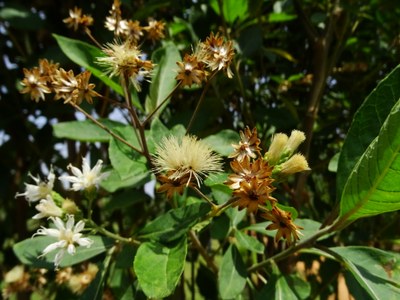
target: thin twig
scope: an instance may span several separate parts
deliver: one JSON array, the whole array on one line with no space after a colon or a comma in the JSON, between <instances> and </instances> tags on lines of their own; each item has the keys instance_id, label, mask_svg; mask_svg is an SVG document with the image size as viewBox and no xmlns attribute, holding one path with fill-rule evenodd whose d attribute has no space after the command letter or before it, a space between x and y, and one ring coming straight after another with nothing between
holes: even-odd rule
<instances>
[{"instance_id":1,"label":"thin twig","mask_svg":"<svg viewBox=\"0 0 400 300\"><path fill-rule=\"evenodd\" d=\"M210 256L209 255L206 250L201 243L196 234L193 230L190 230L189 233L189 237L190 237L192 242L193 242L194 247L198 250L200 254L204 259L213 272L213 273L218 274L218 268L215 263L212 257Z\"/></svg>"},{"instance_id":2,"label":"thin twig","mask_svg":"<svg viewBox=\"0 0 400 300\"><path fill-rule=\"evenodd\" d=\"M98 47L99 47L100 49L104 47L95 39L91 33L90 29L87 27L85 27L85 30L84 30L87 35L92 42Z\"/></svg>"},{"instance_id":3,"label":"thin twig","mask_svg":"<svg viewBox=\"0 0 400 300\"><path fill-rule=\"evenodd\" d=\"M151 119L155 114L169 99L177 89L181 86L181 82L179 82L173 89L165 98L154 110L154 111L150 113L142 123L141 125L144 127Z\"/></svg>"},{"instance_id":4,"label":"thin twig","mask_svg":"<svg viewBox=\"0 0 400 300\"><path fill-rule=\"evenodd\" d=\"M116 134L103 124L94 118L79 106L72 102L69 103L76 109L82 113L89 119L99 127L104 130L108 133L113 137L129 147L140 154L143 155L143 152L132 145L124 139L118 135Z\"/></svg>"},{"instance_id":5,"label":"thin twig","mask_svg":"<svg viewBox=\"0 0 400 300\"><path fill-rule=\"evenodd\" d=\"M195 109L193 114L187 127L186 134L188 134L193 124L195 117L196 117L200 107L205 97L205 95L209 88L212 80L215 75L217 74L218 70L215 70L211 75L205 86L198 102Z\"/></svg>"}]
</instances>

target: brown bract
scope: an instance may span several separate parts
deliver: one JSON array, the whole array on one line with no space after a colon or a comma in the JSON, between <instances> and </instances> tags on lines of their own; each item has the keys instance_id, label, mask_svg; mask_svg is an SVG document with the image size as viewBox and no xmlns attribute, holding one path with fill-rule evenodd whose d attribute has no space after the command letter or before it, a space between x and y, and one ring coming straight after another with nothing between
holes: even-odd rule
<instances>
[{"instance_id":1,"label":"brown bract","mask_svg":"<svg viewBox=\"0 0 400 300\"><path fill-rule=\"evenodd\" d=\"M234 56L233 41L226 41L217 33L215 36L212 32L209 37L207 37L206 41L199 44L197 51L197 54L200 60L204 62L212 71L217 70L224 70L229 78L233 78L233 74L230 69L230 65L232 62Z\"/></svg>"},{"instance_id":2,"label":"brown bract","mask_svg":"<svg viewBox=\"0 0 400 300\"><path fill-rule=\"evenodd\" d=\"M262 214L262 217L272 222L272 223L265 228L268 230L277 230L275 238L275 242L278 242L282 237L286 240L287 246L299 239L300 234L299 229L303 229L303 228L293 223L290 212L285 211L275 206L271 211Z\"/></svg>"},{"instance_id":3,"label":"brown bract","mask_svg":"<svg viewBox=\"0 0 400 300\"><path fill-rule=\"evenodd\" d=\"M89 15L82 14L82 9L79 8L75 6L73 10L69 10L69 17L63 20L63 21L67 26L67 27L71 28L75 31L76 31L80 28L84 28L93 25L93 18Z\"/></svg>"},{"instance_id":4,"label":"brown bract","mask_svg":"<svg viewBox=\"0 0 400 300\"><path fill-rule=\"evenodd\" d=\"M185 176L176 180L169 178L169 175L173 175L170 171L171 174L163 175L159 175L157 178L161 185L157 190L158 193L166 193L167 198L171 199L176 193L180 195L182 195L186 187L190 186L194 186L188 175Z\"/></svg>"},{"instance_id":5,"label":"brown bract","mask_svg":"<svg viewBox=\"0 0 400 300\"><path fill-rule=\"evenodd\" d=\"M241 139L238 144L232 144L234 149L234 153L229 156L229 158L234 158L238 160L238 161L242 161L245 157L253 158L257 158L257 156L260 156L260 152L261 148L259 147L260 141L257 135L257 130L255 127L251 131L249 127L246 127L244 131L240 131L240 135Z\"/></svg>"},{"instance_id":6,"label":"brown bract","mask_svg":"<svg viewBox=\"0 0 400 300\"><path fill-rule=\"evenodd\" d=\"M273 181L271 180L265 180L261 181L256 178L253 178L249 181L241 181L239 189L233 191L233 196L238 199L231 205L234 207L238 205L239 209L247 208L247 213L256 213L258 210L258 205L265 206L268 202L273 206L277 200L269 194L275 189L269 184Z\"/></svg>"},{"instance_id":7,"label":"brown bract","mask_svg":"<svg viewBox=\"0 0 400 300\"><path fill-rule=\"evenodd\" d=\"M165 23L161 21L154 20L150 19L148 25L143 28L147 33L147 38L154 42L163 39L165 36Z\"/></svg>"},{"instance_id":8,"label":"brown bract","mask_svg":"<svg viewBox=\"0 0 400 300\"><path fill-rule=\"evenodd\" d=\"M203 63L199 62L196 55L190 55L186 54L184 57L183 62L176 62L179 67L178 74L175 79L181 81L181 85L190 87L194 84L201 84L201 82L205 80L206 76Z\"/></svg>"}]
</instances>

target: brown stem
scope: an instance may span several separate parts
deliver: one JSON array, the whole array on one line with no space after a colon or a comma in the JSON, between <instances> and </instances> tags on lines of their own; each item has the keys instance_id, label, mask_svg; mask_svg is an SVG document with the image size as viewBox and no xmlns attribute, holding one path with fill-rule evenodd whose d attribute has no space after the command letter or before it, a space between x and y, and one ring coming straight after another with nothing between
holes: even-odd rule
<instances>
[{"instance_id":1,"label":"brown stem","mask_svg":"<svg viewBox=\"0 0 400 300\"><path fill-rule=\"evenodd\" d=\"M91 33L90 29L87 27L85 27L84 31L92 42L98 47L101 49L102 48L103 48L101 44L95 39Z\"/></svg>"},{"instance_id":2,"label":"brown stem","mask_svg":"<svg viewBox=\"0 0 400 300\"><path fill-rule=\"evenodd\" d=\"M196 234L193 230L190 230L189 232L189 236L194 246L199 252L206 262L208 266L213 272L214 274L218 274L218 268L215 263L212 257L208 254L206 250L201 243Z\"/></svg>"},{"instance_id":3,"label":"brown stem","mask_svg":"<svg viewBox=\"0 0 400 300\"><path fill-rule=\"evenodd\" d=\"M150 113L142 123L142 126L145 127L145 126L151 119L155 114L169 99L177 89L181 86L181 82L179 82L174 88L160 104L155 108L153 112Z\"/></svg>"},{"instance_id":4,"label":"brown stem","mask_svg":"<svg viewBox=\"0 0 400 300\"><path fill-rule=\"evenodd\" d=\"M140 122L140 121L137 114L132 102L130 90L129 92L129 79L128 77L125 73L122 77L123 88L127 106L128 106L130 113L133 125L136 133L136 128L139 132L139 136L138 141L140 142L143 152L142 151L143 154L146 158L149 164L151 165L151 159L147 145L146 136L145 138L144 128Z\"/></svg>"},{"instance_id":5,"label":"brown stem","mask_svg":"<svg viewBox=\"0 0 400 300\"><path fill-rule=\"evenodd\" d=\"M110 130L110 129L100 122L94 118L84 110L73 102L69 102L73 107L82 113L89 119L99 127L104 130L116 139L123 143L135 151L143 155L143 152L132 145L124 139Z\"/></svg>"},{"instance_id":6,"label":"brown stem","mask_svg":"<svg viewBox=\"0 0 400 300\"><path fill-rule=\"evenodd\" d=\"M198 113L200 107L205 97L205 95L209 88L212 80L215 75L217 74L218 70L215 70L211 75L204 88L199 100L197 104L194 112L187 127L186 134L188 134L193 124L194 120Z\"/></svg>"}]
</instances>

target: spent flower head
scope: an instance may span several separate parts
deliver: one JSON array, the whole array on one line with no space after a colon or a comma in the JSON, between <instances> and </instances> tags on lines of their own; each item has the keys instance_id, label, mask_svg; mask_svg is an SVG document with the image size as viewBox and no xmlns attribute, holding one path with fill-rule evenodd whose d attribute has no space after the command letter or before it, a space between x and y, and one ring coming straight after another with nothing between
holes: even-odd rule
<instances>
[{"instance_id":1,"label":"spent flower head","mask_svg":"<svg viewBox=\"0 0 400 300\"><path fill-rule=\"evenodd\" d=\"M147 33L147 38L154 42L163 39L165 36L165 23L161 21L153 20L155 19L150 19L148 23L148 26L143 27L143 28Z\"/></svg>"},{"instance_id":2,"label":"spent flower head","mask_svg":"<svg viewBox=\"0 0 400 300\"><path fill-rule=\"evenodd\" d=\"M19 92L23 94L28 93L30 94L30 98L36 102L40 102L40 99L45 100L45 94L53 92L48 85L48 78L42 75L39 68L35 67L36 68L28 69L24 68L23 70L25 78L20 82L23 87Z\"/></svg>"},{"instance_id":3,"label":"spent flower head","mask_svg":"<svg viewBox=\"0 0 400 300\"><path fill-rule=\"evenodd\" d=\"M303 228L293 223L291 213L283 210L276 206L270 211L263 214L262 213L262 217L272 222L272 223L265 228L268 230L277 230L275 238L275 242L278 242L282 237L286 240L287 246L298 240L301 233L299 230Z\"/></svg>"},{"instance_id":4,"label":"spent flower head","mask_svg":"<svg viewBox=\"0 0 400 300\"><path fill-rule=\"evenodd\" d=\"M59 179L67 181L72 183L72 190L76 191L83 190L87 190L97 186L101 181L109 175L108 171L104 173L101 172L103 160L98 160L95 166L91 169L89 164L86 158L82 158L82 170L69 164L67 168L72 172L73 176L60 176Z\"/></svg>"},{"instance_id":5,"label":"spent flower head","mask_svg":"<svg viewBox=\"0 0 400 300\"><path fill-rule=\"evenodd\" d=\"M102 49L106 56L96 58L99 64L105 67L105 70L111 77L118 76L122 79L128 78L136 89L140 92L140 82L145 78L149 78L151 75L151 70L153 69L153 65L151 61L143 59L143 55L140 49L129 39L122 43L115 42L108 44Z\"/></svg>"},{"instance_id":6,"label":"spent flower head","mask_svg":"<svg viewBox=\"0 0 400 300\"><path fill-rule=\"evenodd\" d=\"M238 161L242 161L245 157L253 158L254 159L261 154L260 153L261 148L259 147L260 141L257 135L257 129L254 127L252 131L247 125L244 131L240 131L240 135L241 139L238 144L232 144L234 149L234 153L229 156L230 158L234 158L238 160Z\"/></svg>"},{"instance_id":7,"label":"spent flower head","mask_svg":"<svg viewBox=\"0 0 400 300\"><path fill-rule=\"evenodd\" d=\"M93 25L93 18L89 15L82 14L82 9L75 6L74 9L70 9L69 12L69 17L63 20L63 21L67 26L67 27L71 28L75 31L76 31L80 28L85 28L90 26Z\"/></svg>"},{"instance_id":8,"label":"spent flower head","mask_svg":"<svg viewBox=\"0 0 400 300\"><path fill-rule=\"evenodd\" d=\"M163 139L156 149L156 153L153 159L156 173L165 173L168 178L174 181L179 181L185 177L186 185L190 184L192 180L196 180L197 185L200 186L201 178L210 174L222 171L222 164L221 159L218 155L214 153L208 145L198 139L194 136L185 135L180 139L174 136L171 136Z\"/></svg>"},{"instance_id":9,"label":"spent flower head","mask_svg":"<svg viewBox=\"0 0 400 300\"><path fill-rule=\"evenodd\" d=\"M17 192L16 197L24 196L28 202L35 202L39 200L47 198L48 195L51 195L53 189L54 183L55 178L56 178L52 168L50 168L50 171L47 177L47 180L42 181L39 176L35 177L30 174L29 175L34 181L37 184L31 184L25 183L26 188L24 193L18 193Z\"/></svg>"},{"instance_id":10,"label":"spent flower head","mask_svg":"<svg viewBox=\"0 0 400 300\"><path fill-rule=\"evenodd\" d=\"M211 71L219 70L224 70L229 78L233 78L233 74L230 69L230 65L233 59L234 55L233 43L231 40L227 41L217 33L218 34L211 33L209 37L207 37L206 41L199 44L196 52L200 59L202 61L206 64Z\"/></svg>"},{"instance_id":11,"label":"spent flower head","mask_svg":"<svg viewBox=\"0 0 400 300\"><path fill-rule=\"evenodd\" d=\"M42 257L55 250L59 248L59 250L55 257L54 262L55 267L58 268L59 265L66 252L71 255L74 255L76 252L76 245L83 246L89 248L93 244L92 240L86 237L82 237L81 231L85 228L85 224L82 220L75 224L74 216L69 214L66 222L62 221L59 217L50 217L51 221L55 224L55 228L46 228L42 226L34 235L38 235L54 237L57 241L49 245L44 249L39 257Z\"/></svg>"},{"instance_id":12,"label":"spent flower head","mask_svg":"<svg viewBox=\"0 0 400 300\"><path fill-rule=\"evenodd\" d=\"M181 85L190 87L194 84L199 84L206 79L206 73L204 69L204 64L197 60L197 56L193 54L192 55L186 54L182 62L176 62L179 67L178 74L175 79L181 81Z\"/></svg>"}]
</instances>

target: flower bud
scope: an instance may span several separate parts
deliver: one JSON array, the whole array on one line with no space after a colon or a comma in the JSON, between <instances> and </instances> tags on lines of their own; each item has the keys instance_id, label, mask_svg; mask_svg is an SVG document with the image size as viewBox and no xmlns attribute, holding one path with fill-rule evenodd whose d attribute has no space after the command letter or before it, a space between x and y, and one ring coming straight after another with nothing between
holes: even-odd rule
<instances>
[{"instance_id":1,"label":"flower bud","mask_svg":"<svg viewBox=\"0 0 400 300\"><path fill-rule=\"evenodd\" d=\"M306 138L304 132L297 130L293 130L287 142L285 147L285 151L288 151L291 155L305 139Z\"/></svg>"},{"instance_id":2,"label":"flower bud","mask_svg":"<svg viewBox=\"0 0 400 300\"><path fill-rule=\"evenodd\" d=\"M288 136L282 133L278 133L273 136L271 144L267 153L266 154L266 159L270 165L276 165L279 161L279 160L288 141Z\"/></svg>"},{"instance_id":3,"label":"flower bud","mask_svg":"<svg viewBox=\"0 0 400 300\"><path fill-rule=\"evenodd\" d=\"M280 165L280 173L283 175L290 175L299 172L310 170L308 163L306 159L303 155L299 154L295 154L285 162Z\"/></svg>"}]
</instances>

